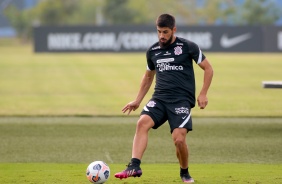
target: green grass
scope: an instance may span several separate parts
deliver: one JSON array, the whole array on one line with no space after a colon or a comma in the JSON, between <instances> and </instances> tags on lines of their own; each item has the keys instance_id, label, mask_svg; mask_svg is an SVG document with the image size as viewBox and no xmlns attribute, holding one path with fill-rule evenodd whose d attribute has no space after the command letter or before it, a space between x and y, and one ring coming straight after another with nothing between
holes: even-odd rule
<instances>
[{"instance_id":1,"label":"green grass","mask_svg":"<svg viewBox=\"0 0 282 184\"><path fill-rule=\"evenodd\" d=\"M260 164L191 164L191 172L197 184L227 184L231 183L238 184L238 183L247 184L251 183L258 184L280 184L282 181L281 173L282 165L274 164L276 165ZM89 184L90 182L86 179L85 172L87 164L66 164L44 163L46 164L38 163L19 163L15 164L0 164L0 182L7 184L21 183L30 184L65 184L69 183L76 184ZM120 180L113 177L113 173L118 172L125 168L119 164L109 164L111 171L111 175L107 183L112 184L153 184L158 183L171 184L182 183L178 175L179 166L176 164L142 164L143 174L142 178L129 178L125 180Z\"/></svg>"},{"instance_id":2,"label":"green grass","mask_svg":"<svg viewBox=\"0 0 282 184\"><path fill-rule=\"evenodd\" d=\"M133 100L137 93L141 78L146 68L145 53L120 54L116 53L104 53L54 54L48 53L34 54L30 44L22 44L14 40L0 40L0 183L7 184L17 183L40 184L89 183L86 178L85 171L88 164L95 160L102 160L108 163L111 169L111 177L107 183L120 184L147 183L151 184L160 183L182 183L179 178L179 167L176 160L175 151L167 124L150 132L148 147L142 160L142 168L145 175L140 178L131 178L121 181L113 177L114 173L123 169L131 156L131 147L135 129L135 125L141 108L130 116L120 116L122 107L129 101ZM282 97L280 89L262 89L261 82L265 80L281 80L282 54L256 53L251 54L227 53L206 53L214 68L215 73L213 82L209 92L209 104L206 110L193 109L193 131L188 134L187 139L190 151L190 171L197 183L217 184L222 183L252 183L256 184L267 183L282 183L281 171L282 167L282 110ZM197 91L199 91L203 79L201 70L196 68ZM142 107L150 97L153 90L152 88L141 105Z\"/></svg>"},{"instance_id":3,"label":"green grass","mask_svg":"<svg viewBox=\"0 0 282 184\"><path fill-rule=\"evenodd\" d=\"M129 179L121 181L112 177L114 173L124 169L131 156L131 146L137 117L15 117L0 117L0 173L0 183L14 183L20 180L23 183L88 183L85 176L85 171L88 164L95 160L102 160L109 164L111 169L111 177L108 183L120 183L124 184L135 183L181 183L179 177L179 168L175 154L175 151L167 124L155 131L151 130L148 147L142 160L142 168L145 174L141 178ZM282 118L194 118L194 130L188 134L187 139L191 153L190 158L190 172L198 183L282 183L281 175L282 163L282 139L281 135L282 127Z\"/></svg>"},{"instance_id":4,"label":"green grass","mask_svg":"<svg viewBox=\"0 0 282 184\"><path fill-rule=\"evenodd\" d=\"M146 68L145 53L132 53L128 54L112 53L82 53L72 54L46 53L36 54L32 51L32 47L28 44L23 46L15 44L0 44L0 52L1 56L0 67L0 116L9 116L18 115L29 116L44 115L48 116L53 115L121 115L121 110L124 105L136 97L140 82L143 74ZM282 80L281 72L282 64L282 54L258 53L247 54L231 53L205 53L213 65L215 73L213 82L209 92L209 104L206 110L203 111L198 108L193 109L193 116L217 117L228 116L263 116L267 117L271 116L281 116L282 104L277 102L282 101L281 89L262 89L262 81L267 80ZM202 72L199 67L195 67L197 83L197 91L199 91L203 81ZM153 87L140 106L142 107L150 97L153 90ZM138 115L141 110L137 110L133 115Z\"/></svg>"},{"instance_id":5,"label":"green grass","mask_svg":"<svg viewBox=\"0 0 282 184\"><path fill-rule=\"evenodd\" d=\"M40 117L36 118L28 117L2 117L0 120L0 162L20 163L25 162L87 163L92 160L103 160L109 163L126 163L131 156L131 147L134 134L137 117L91 117L87 118L71 117L48 117ZM282 163L282 139L281 135L282 127L282 118L194 118L193 131L188 134L187 139L191 152L191 163L264 163L269 164ZM144 163L176 163L175 150L170 133L169 126L166 124L157 130L150 131L150 139L146 153L143 159Z\"/></svg>"}]
</instances>

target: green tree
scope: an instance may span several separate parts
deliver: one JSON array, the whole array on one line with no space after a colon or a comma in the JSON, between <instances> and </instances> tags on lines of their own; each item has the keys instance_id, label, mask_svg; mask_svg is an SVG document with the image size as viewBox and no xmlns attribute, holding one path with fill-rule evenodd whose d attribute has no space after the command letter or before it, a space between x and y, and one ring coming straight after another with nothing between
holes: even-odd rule
<instances>
[{"instance_id":1,"label":"green tree","mask_svg":"<svg viewBox=\"0 0 282 184\"><path fill-rule=\"evenodd\" d=\"M69 17L72 17L75 12L77 12L79 5L79 1L77 0L70 0L66 1L62 0L49 0L45 1L41 1L34 9L35 9L35 13L38 20L42 25L65 25L69 24L70 20Z\"/></svg>"},{"instance_id":2,"label":"green tree","mask_svg":"<svg viewBox=\"0 0 282 184\"><path fill-rule=\"evenodd\" d=\"M236 4L234 0L205 0L203 6L198 9L197 14L199 18L197 24L201 23L211 25L218 23L222 24L243 25L273 25L281 16L281 11L276 5L274 1L268 0L247 0L241 5Z\"/></svg>"},{"instance_id":3,"label":"green tree","mask_svg":"<svg viewBox=\"0 0 282 184\"><path fill-rule=\"evenodd\" d=\"M29 39L31 37L32 23L31 19L29 18L32 16L32 12L31 10L27 10L21 11L16 7L12 5L9 5L4 11L4 15L8 18L12 27L16 30L17 34L18 37L25 41Z\"/></svg>"},{"instance_id":4,"label":"green tree","mask_svg":"<svg viewBox=\"0 0 282 184\"><path fill-rule=\"evenodd\" d=\"M137 1L131 0L127 3L129 3L129 7L134 10L134 11L138 15L133 18L134 23L150 24L154 24L156 19L160 14L167 13L173 14L177 19L177 23L178 25L183 24L196 24L198 18L196 15L196 0L179 0L175 1L167 0L158 1L154 0L139 0Z\"/></svg>"},{"instance_id":5,"label":"green tree","mask_svg":"<svg viewBox=\"0 0 282 184\"><path fill-rule=\"evenodd\" d=\"M164 0L160 1L154 0L85 0L45 0L39 2L36 7L26 10L20 10L13 6L8 6L5 10L5 14L9 19L11 24L16 30L20 38L29 38L32 34L32 26L37 25L76 25L131 24L154 24L157 16L163 13L169 13L174 15L177 20L177 25L195 25L204 24L208 25L221 24L244 25L267 25L274 24L281 16L282 12L272 0L245 0L243 4L237 7L234 0L205 0L201 1L195 0L179 0L175 1L169 0Z\"/></svg>"},{"instance_id":6,"label":"green tree","mask_svg":"<svg viewBox=\"0 0 282 184\"><path fill-rule=\"evenodd\" d=\"M218 19L222 17L223 11L219 11L220 8L222 4L222 1L220 0L208 0L210 1L205 1L204 7L203 5L197 12L198 13L199 21L197 22L200 22L204 24L214 24Z\"/></svg>"},{"instance_id":7,"label":"green tree","mask_svg":"<svg viewBox=\"0 0 282 184\"><path fill-rule=\"evenodd\" d=\"M132 22L133 22L134 16L136 16L136 14L133 10L128 7L128 0L105 0L105 5L103 9L104 16L106 20L107 24L128 24Z\"/></svg>"},{"instance_id":8,"label":"green tree","mask_svg":"<svg viewBox=\"0 0 282 184\"><path fill-rule=\"evenodd\" d=\"M78 11L79 4L79 0L71 0L67 1L61 0L47 0L45 1L40 1L37 6L30 9L20 10L11 4L4 10L4 13L9 20L11 24L15 29L19 37L25 40L31 39L32 34L32 30L33 26L38 25L68 25L71 23L73 15Z\"/></svg>"},{"instance_id":9,"label":"green tree","mask_svg":"<svg viewBox=\"0 0 282 184\"><path fill-rule=\"evenodd\" d=\"M77 8L77 12L76 10L72 15L67 17L68 19L68 24L73 25L99 25L103 24L104 21L102 12L102 8L104 4L104 1L102 0L83 0L82 2L81 0Z\"/></svg>"},{"instance_id":10,"label":"green tree","mask_svg":"<svg viewBox=\"0 0 282 184\"><path fill-rule=\"evenodd\" d=\"M257 25L272 25L279 19L282 14L281 10L277 7L273 1L265 0L246 0L244 4L243 4L240 24Z\"/></svg>"}]
</instances>

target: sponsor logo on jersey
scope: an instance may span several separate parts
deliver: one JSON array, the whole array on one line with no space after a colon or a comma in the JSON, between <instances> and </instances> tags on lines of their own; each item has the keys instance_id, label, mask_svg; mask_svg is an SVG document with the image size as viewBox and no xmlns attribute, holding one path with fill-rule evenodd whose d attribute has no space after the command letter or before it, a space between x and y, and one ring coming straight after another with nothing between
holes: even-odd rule
<instances>
[{"instance_id":1,"label":"sponsor logo on jersey","mask_svg":"<svg viewBox=\"0 0 282 184\"><path fill-rule=\"evenodd\" d=\"M157 47L153 47L152 50L155 50L160 49L160 46L155 46Z\"/></svg>"},{"instance_id":2,"label":"sponsor logo on jersey","mask_svg":"<svg viewBox=\"0 0 282 184\"><path fill-rule=\"evenodd\" d=\"M181 107L179 108L175 108L176 115L177 114L189 114L189 108L185 107Z\"/></svg>"},{"instance_id":3,"label":"sponsor logo on jersey","mask_svg":"<svg viewBox=\"0 0 282 184\"><path fill-rule=\"evenodd\" d=\"M174 54L177 55L178 55L182 54L182 47L180 46L178 46L174 48Z\"/></svg>"},{"instance_id":4,"label":"sponsor logo on jersey","mask_svg":"<svg viewBox=\"0 0 282 184\"><path fill-rule=\"evenodd\" d=\"M159 53L155 53L155 57L156 56L162 53L163 52L157 52Z\"/></svg>"},{"instance_id":5,"label":"sponsor logo on jersey","mask_svg":"<svg viewBox=\"0 0 282 184\"><path fill-rule=\"evenodd\" d=\"M155 62L159 63L172 62L176 59L172 58L166 58L164 59L159 59Z\"/></svg>"},{"instance_id":6,"label":"sponsor logo on jersey","mask_svg":"<svg viewBox=\"0 0 282 184\"><path fill-rule=\"evenodd\" d=\"M174 71L183 70L183 66L179 65L179 66L174 65L170 65L170 63L161 63L157 64L157 67L160 72L167 71L169 71L176 70Z\"/></svg>"},{"instance_id":7,"label":"sponsor logo on jersey","mask_svg":"<svg viewBox=\"0 0 282 184\"><path fill-rule=\"evenodd\" d=\"M165 54L162 55L171 55L171 52L170 54L167 50Z\"/></svg>"},{"instance_id":8,"label":"sponsor logo on jersey","mask_svg":"<svg viewBox=\"0 0 282 184\"><path fill-rule=\"evenodd\" d=\"M183 45L183 43L178 43L177 41L176 45Z\"/></svg>"},{"instance_id":9,"label":"sponsor logo on jersey","mask_svg":"<svg viewBox=\"0 0 282 184\"><path fill-rule=\"evenodd\" d=\"M166 71L177 70L175 71L179 70L183 70L183 66L179 65L179 66L174 65L170 65L170 62L172 62L176 60L173 58L166 58L164 59L159 59L155 62L157 62L157 67L160 72Z\"/></svg>"}]
</instances>

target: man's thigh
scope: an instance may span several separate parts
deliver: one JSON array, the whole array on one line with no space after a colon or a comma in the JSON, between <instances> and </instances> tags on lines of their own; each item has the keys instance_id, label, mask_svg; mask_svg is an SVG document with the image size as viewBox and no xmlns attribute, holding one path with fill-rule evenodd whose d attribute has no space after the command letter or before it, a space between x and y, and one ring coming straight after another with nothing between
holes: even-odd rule
<instances>
[{"instance_id":1,"label":"man's thigh","mask_svg":"<svg viewBox=\"0 0 282 184\"><path fill-rule=\"evenodd\" d=\"M154 126L151 128L156 129L159 127L167 121L167 116L165 107L163 103L163 102L160 101L155 99L151 99L144 107L141 113L141 117L143 115L147 115L151 117L154 122Z\"/></svg>"},{"instance_id":2,"label":"man's thigh","mask_svg":"<svg viewBox=\"0 0 282 184\"><path fill-rule=\"evenodd\" d=\"M166 103L168 118L169 123L171 130L172 133L175 128L184 128L188 130L186 131L192 131L192 123L191 110L189 101L179 101L181 102L173 103Z\"/></svg>"}]
</instances>

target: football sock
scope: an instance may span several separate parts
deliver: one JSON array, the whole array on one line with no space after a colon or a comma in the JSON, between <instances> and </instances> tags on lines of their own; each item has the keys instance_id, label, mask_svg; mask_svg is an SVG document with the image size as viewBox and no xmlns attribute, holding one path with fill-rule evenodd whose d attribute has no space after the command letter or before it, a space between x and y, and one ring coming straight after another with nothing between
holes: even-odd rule
<instances>
[{"instance_id":1,"label":"football sock","mask_svg":"<svg viewBox=\"0 0 282 184\"><path fill-rule=\"evenodd\" d=\"M141 160L136 158L132 158L131 161L132 164L140 166L141 162Z\"/></svg>"},{"instance_id":2,"label":"football sock","mask_svg":"<svg viewBox=\"0 0 282 184\"><path fill-rule=\"evenodd\" d=\"M180 175L188 174L188 168L184 169L180 168Z\"/></svg>"}]
</instances>

